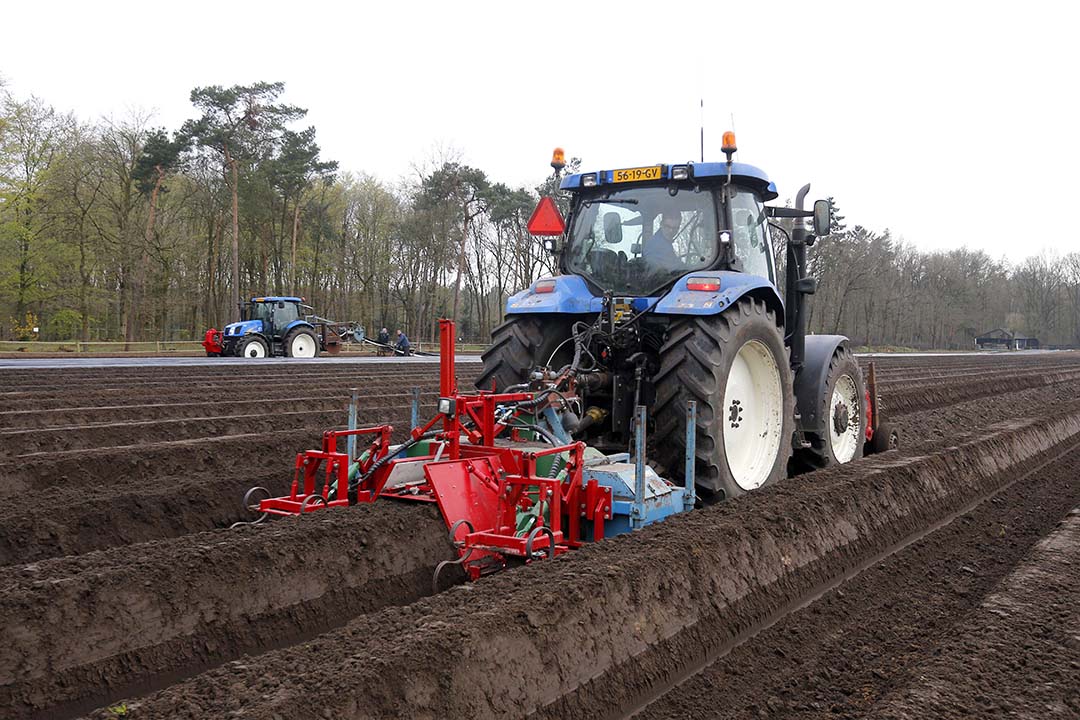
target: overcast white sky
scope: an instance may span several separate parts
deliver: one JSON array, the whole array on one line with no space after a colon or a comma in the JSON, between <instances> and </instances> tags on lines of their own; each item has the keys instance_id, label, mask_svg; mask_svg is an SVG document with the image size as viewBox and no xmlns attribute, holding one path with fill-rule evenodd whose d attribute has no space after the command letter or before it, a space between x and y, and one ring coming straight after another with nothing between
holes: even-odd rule
<instances>
[{"instance_id":1,"label":"overcast white sky","mask_svg":"<svg viewBox=\"0 0 1080 720\"><path fill-rule=\"evenodd\" d=\"M193 86L285 81L284 101L307 108L326 158L393 182L445 146L496 180L533 187L547 175L551 149L560 144L588 170L699 159L699 97L705 100L705 159L720 159L721 133L735 123L741 160L765 169L784 200L810 181L811 198L833 196L848 222L892 232L926 250L969 245L1015 260L1042 250L1080 251L1080 239L1071 210L1080 195L1079 9L1068 0L1013 2L630 2L409 2L336 4L327 2L39 2L3 8L0 74L17 97L33 94L86 120L142 109L156 111L155 123L172 129L196 113L187 100Z\"/></svg>"}]
</instances>

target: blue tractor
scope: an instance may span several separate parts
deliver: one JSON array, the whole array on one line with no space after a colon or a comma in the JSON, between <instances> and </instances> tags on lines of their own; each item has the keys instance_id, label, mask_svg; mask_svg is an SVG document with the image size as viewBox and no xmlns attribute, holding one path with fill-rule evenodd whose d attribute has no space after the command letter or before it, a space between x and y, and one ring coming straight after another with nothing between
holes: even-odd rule
<instances>
[{"instance_id":1,"label":"blue tractor","mask_svg":"<svg viewBox=\"0 0 1080 720\"><path fill-rule=\"evenodd\" d=\"M734 497L800 471L847 462L896 443L896 435L875 416L876 404L844 336L806 335L805 298L816 290L816 280L805 275L807 246L830 231L830 203L818 200L811 211L802 209L809 185L799 192L795 209L767 206L779 193L762 169L732 161L734 134L724 133L725 162L663 164L567 175L560 188L569 193L569 213L563 230L548 247L558 253L561 275L542 279L508 299L505 322L495 329L476 386L501 391L555 385L562 425L575 437L603 451L626 450L632 442L636 406L646 407L650 458L663 476L679 481L692 451L698 497L706 501ZM779 293L773 253L774 233L785 233L776 218L795 219L787 244L785 295ZM688 401L696 401L697 419L692 443L686 435ZM556 151L556 174L561 171L561 151Z\"/></svg>"},{"instance_id":2,"label":"blue tractor","mask_svg":"<svg viewBox=\"0 0 1080 720\"><path fill-rule=\"evenodd\" d=\"M303 297L256 297L242 307L242 321L227 325L219 335L220 355L253 358L284 355L288 357L313 358L324 348L325 333L308 320L304 313Z\"/></svg>"}]
</instances>

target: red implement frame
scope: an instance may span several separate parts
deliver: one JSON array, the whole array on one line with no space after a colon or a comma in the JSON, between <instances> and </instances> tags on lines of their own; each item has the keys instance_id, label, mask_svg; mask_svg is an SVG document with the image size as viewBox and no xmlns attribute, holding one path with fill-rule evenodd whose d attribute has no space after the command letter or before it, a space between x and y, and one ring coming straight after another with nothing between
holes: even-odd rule
<instances>
[{"instance_id":1,"label":"red implement frame","mask_svg":"<svg viewBox=\"0 0 1080 720\"><path fill-rule=\"evenodd\" d=\"M454 369L454 323L440 319L440 404L446 410L411 432L412 440L431 439L428 455L390 458L390 424L348 431L326 431L321 449L298 454L290 495L261 501L259 511L277 515L297 515L328 507L370 502L382 497L437 503L448 527L454 532L462 563L472 580L489 569L503 567L508 556L525 558L552 557L583 544L583 520L592 523L592 541L604 537L604 523L612 514L611 490L593 480L584 484L582 474L584 443L580 442L534 451L496 445L496 438L509 428L513 440L519 440L512 411L496 418L498 405L534 400L532 392L458 394ZM373 436L359 468L359 479L352 499L348 495L350 458L336 448L338 437ZM397 466L408 463L423 463L424 480L386 488L386 484ZM536 462L544 456L567 455L562 479L539 476ZM518 510L535 511L535 526L518 531ZM455 530L466 525L469 531L462 536ZM432 430L441 419L442 430ZM323 477L321 489L316 485L319 476Z\"/></svg>"},{"instance_id":2,"label":"red implement frame","mask_svg":"<svg viewBox=\"0 0 1080 720\"><path fill-rule=\"evenodd\" d=\"M223 351L223 337L222 332L210 327L204 335L204 339L201 343L208 354L213 354L220 355Z\"/></svg>"}]
</instances>

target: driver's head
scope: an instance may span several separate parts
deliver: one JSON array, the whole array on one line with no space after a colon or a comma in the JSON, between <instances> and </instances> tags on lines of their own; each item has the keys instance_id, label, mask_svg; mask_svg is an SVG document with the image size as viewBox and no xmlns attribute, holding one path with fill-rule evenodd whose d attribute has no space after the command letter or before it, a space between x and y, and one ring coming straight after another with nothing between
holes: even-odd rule
<instances>
[{"instance_id":1,"label":"driver's head","mask_svg":"<svg viewBox=\"0 0 1080 720\"><path fill-rule=\"evenodd\" d=\"M681 225L681 213L677 211L665 211L662 215L661 227L666 238L673 240Z\"/></svg>"}]
</instances>

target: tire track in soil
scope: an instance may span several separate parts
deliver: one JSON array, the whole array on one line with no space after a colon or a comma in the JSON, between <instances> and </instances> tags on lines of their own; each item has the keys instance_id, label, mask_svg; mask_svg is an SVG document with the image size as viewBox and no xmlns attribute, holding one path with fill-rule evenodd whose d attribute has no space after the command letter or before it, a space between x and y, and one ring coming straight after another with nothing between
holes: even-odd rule
<instances>
[{"instance_id":1,"label":"tire track in soil","mask_svg":"<svg viewBox=\"0 0 1080 720\"><path fill-rule=\"evenodd\" d=\"M97 389L83 394L62 393L53 397L31 393L22 398L0 399L5 409L11 411L33 411L45 409L91 408L103 405L130 404L135 401L141 404L198 400L211 401L227 398L231 400L266 400L273 397L273 387L262 386L259 378L252 378L238 388L218 388L201 384L186 386L170 385L168 389L134 392L127 388L117 388L110 390ZM337 383L303 384L304 392L313 397L337 393L341 397L347 398L351 387L359 387L363 393L369 393L373 389L392 387L400 391L416 386L432 389L438 386L437 378L427 377L395 377L379 383L360 383L353 379L343 379ZM293 382L283 381L280 387L289 388L289 394L294 393L297 383L295 378Z\"/></svg>"},{"instance_id":2,"label":"tire track in soil","mask_svg":"<svg viewBox=\"0 0 1080 720\"><path fill-rule=\"evenodd\" d=\"M677 674L679 665L691 668L704 648L721 646L875 555L930 526L1016 476L1015 467L1080 434L1080 403L1072 403L1067 414L1051 419L1012 422L985 435L928 455L887 455L814 473L706 510L673 517L663 523L580 550L553 563L541 563L414 603L363 617L316 640L208 672L129 705L135 717L197 717L208 712L224 714L241 709L254 716L302 716L314 696L333 717L445 716L450 717L595 717Z\"/></svg>"},{"instance_id":3,"label":"tire track in soil","mask_svg":"<svg viewBox=\"0 0 1080 720\"><path fill-rule=\"evenodd\" d=\"M285 407L301 405L309 411L332 411L346 412L348 398L340 393L326 396L303 396L268 399L112 405L77 409L69 408L48 410L0 412L0 428L7 430L57 429L64 427L95 425L111 423L138 422L160 418L171 419L211 417L226 415L228 410L235 414L271 414ZM363 394L363 402L372 405L409 405L412 393L394 392ZM430 388L422 389L422 396L436 392L438 385L432 384Z\"/></svg>"},{"instance_id":4,"label":"tire track in soil","mask_svg":"<svg viewBox=\"0 0 1080 720\"><path fill-rule=\"evenodd\" d=\"M254 433L236 433L219 437L199 437L115 446L40 453L30 456L0 459L0 499L49 487L67 485L89 486L106 485L136 477L144 478L162 475L181 476L185 474L244 471L273 464L290 474L296 453L320 444L323 431L331 427L344 428L338 415L335 422L317 422L298 427ZM358 422L362 424L391 423L398 442L406 435L410 413L408 408L379 408L372 411L362 408L358 414ZM281 462L280 448L289 448L285 464Z\"/></svg>"},{"instance_id":5,"label":"tire track in soil","mask_svg":"<svg viewBox=\"0 0 1080 720\"><path fill-rule=\"evenodd\" d=\"M932 657L925 659L917 674L893 689L872 708L869 717L885 720L915 720L929 716L948 719L954 718L1015 716L1043 719L1080 717L1080 566L1080 508L1076 508L1039 544L1021 566L1008 575L979 606L966 616L961 625L935 648Z\"/></svg>"},{"instance_id":6,"label":"tire track in soil","mask_svg":"<svg viewBox=\"0 0 1080 720\"><path fill-rule=\"evenodd\" d=\"M945 382L929 381L925 386L907 390L879 389L886 418L897 416L916 411L937 408L944 408L962 402L979 398L992 398L1007 392L1056 384L1074 384L1080 381L1080 367L1029 374L1012 374L999 377L992 383L960 380Z\"/></svg>"},{"instance_id":7,"label":"tire track in soil","mask_svg":"<svg viewBox=\"0 0 1080 720\"><path fill-rule=\"evenodd\" d=\"M742 718L755 717L864 718L892 688L906 686L928 671L926 663L939 652L938 647L1035 546L1080 500L1080 484L1075 480L1080 466L1080 447L1071 440L1049 459L1016 478L1012 484L941 528L874 564L807 606L786 615L632 716L640 720L695 717ZM993 687L1008 683L1005 670L1000 677L984 677L984 692L993 695ZM993 665L994 660L984 659L966 666L966 672L977 673L980 665ZM961 674L939 676L941 683L960 682Z\"/></svg>"}]
</instances>

